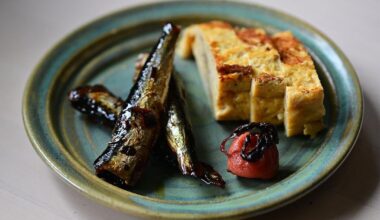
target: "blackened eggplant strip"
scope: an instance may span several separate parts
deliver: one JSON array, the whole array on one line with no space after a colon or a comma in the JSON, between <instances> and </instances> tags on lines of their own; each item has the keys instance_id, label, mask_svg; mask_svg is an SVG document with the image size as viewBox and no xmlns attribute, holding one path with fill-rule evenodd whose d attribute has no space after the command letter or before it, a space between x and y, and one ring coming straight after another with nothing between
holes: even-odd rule
<instances>
[{"instance_id":1,"label":"blackened eggplant strip","mask_svg":"<svg viewBox=\"0 0 380 220\"><path fill-rule=\"evenodd\" d=\"M165 137L169 147L176 159L179 169L183 175L190 175L200 179L207 183L223 187L225 183L219 173L218 173L208 164L198 161L194 148L195 144L190 124L185 115L184 106L186 103L184 99L184 92L182 88L176 80L172 78L170 85L170 90L168 98L168 117L165 132ZM109 111L109 114L116 113L116 117L119 115L120 111L118 110L121 105L117 100L121 100L120 99L107 90L104 86L97 85L93 87L89 86L81 87L72 91L70 94L74 94L79 97L72 101L72 105L81 112L88 115L92 118L99 116L91 113L92 105L96 106L102 111ZM102 87L103 93L98 95L91 94L95 87ZM106 117L106 124L111 125L115 123L114 117ZM76 100L89 100L81 104L77 103ZM107 108L114 105L115 109ZM71 99L72 95L69 96Z\"/></svg>"},{"instance_id":2,"label":"blackened eggplant strip","mask_svg":"<svg viewBox=\"0 0 380 220\"><path fill-rule=\"evenodd\" d=\"M140 177L146 165L152 149L156 142L161 131L164 111L171 75L173 71L173 58L176 41L180 30L174 25L169 23L163 26L163 32L158 42L150 54L130 92L129 96L126 100L120 115L117 120L113 131L111 140L108 145L105 151L95 160L94 165L98 176L105 176L104 173L109 173L123 180L125 186L134 186Z\"/></svg>"}]
</instances>

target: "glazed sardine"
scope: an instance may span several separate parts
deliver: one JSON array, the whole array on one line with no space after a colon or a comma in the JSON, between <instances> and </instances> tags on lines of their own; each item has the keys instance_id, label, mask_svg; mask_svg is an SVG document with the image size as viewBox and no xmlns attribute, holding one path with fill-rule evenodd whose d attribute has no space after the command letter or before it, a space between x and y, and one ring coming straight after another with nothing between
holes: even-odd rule
<instances>
[{"instance_id":1,"label":"glazed sardine","mask_svg":"<svg viewBox=\"0 0 380 220\"><path fill-rule=\"evenodd\" d=\"M165 129L165 136L169 147L176 157L177 158L178 166L182 174L186 175L190 175L200 179L206 183L215 185L220 187L224 187L225 183L220 174L209 165L198 160L194 149L195 145L194 137L192 132L191 125L185 113L185 109L186 103L184 97L184 92L183 87L180 87L176 77L173 77L170 86L168 109L168 117Z\"/></svg>"},{"instance_id":2,"label":"glazed sardine","mask_svg":"<svg viewBox=\"0 0 380 220\"><path fill-rule=\"evenodd\" d=\"M184 91L178 84L177 80L172 79L170 86L170 90L168 98L168 105L167 120L164 137L172 155L166 155L176 158L178 168L183 175L190 175L200 179L207 183L223 187L225 183L219 173L218 173L208 164L198 161L194 148L195 144L190 124L184 112L183 106L187 104L184 99ZM78 110L96 120L104 123L108 125L112 125L116 122L115 118L117 118L120 113L120 99L106 89L104 86L98 85L94 86L84 86L71 91L70 97L76 97L76 99L72 101L73 106ZM102 114L93 114L92 105L96 106ZM102 115L112 115L116 112L116 117L102 117ZM95 88L102 88L101 94L91 94L95 91L98 93L100 89L92 89ZM77 103L77 100L86 100L86 102L81 104ZM108 108L114 105L114 109ZM98 119L94 117L100 117Z\"/></svg>"},{"instance_id":3,"label":"glazed sardine","mask_svg":"<svg viewBox=\"0 0 380 220\"><path fill-rule=\"evenodd\" d=\"M113 128L119 115L123 108L124 102L122 99L117 97L108 90L102 85L96 85L94 86L82 86L70 91L69 95L69 99L73 107L84 114L90 117L91 119L101 123L107 124Z\"/></svg>"},{"instance_id":4,"label":"glazed sardine","mask_svg":"<svg viewBox=\"0 0 380 220\"><path fill-rule=\"evenodd\" d=\"M177 164L179 169L183 175L190 175L200 179L206 183L216 185L220 187L224 187L225 183L220 174L209 165L198 160L194 149L195 147L194 137L189 120L186 116L185 111L186 102L185 99L185 93L184 89L175 73L174 74L170 83L170 87L168 99L168 104L167 121L165 129L165 137L167 144L177 160ZM135 65L135 72L134 79L137 78L141 68L149 56L146 52L139 55Z\"/></svg>"},{"instance_id":5,"label":"glazed sardine","mask_svg":"<svg viewBox=\"0 0 380 220\"><path fill-rule=\"evenodd\" d=\"M150 54L128 96L114 127L111 140L108 145L105 151L95 160L94 165L97 175L104 178L108 178L112 176L112 183L117 178L121 179L123 184L127 186L134 186L140 177L146 165L152 149L156 142L161 131L164 112L171 75L173 71L173 60L175 45L179 32L179 28L169 22L168 24L164 25L162 35Z\"/></svg>"},{"instance_id":6,"label":"glazed sardine","mask_svg":"<svg viewBox=\"0 0 380 220\"><path fill-rule=\"evenodd\" d=\"M207 183L223 187L225 183L220 174L215 171L211 166L205 163L198 161L194 148L195 145L190 123L185 114L184 107L186 104L184 97L185 93L181 85L174 75L170 83L170 87L168 99L168 105L167 120L164 137L172 155L168 155L170 159L174 156L176 159L179 170L184 175L190 175L200 179ZM109 125L113 125L120 112L120 107L124 104L119 102L120 99L106 89L105 86L97 85L92 87L90 86L81 87L71 91L69 96L73 107L85 114L89 115L91 118L104 115L112 115L116 112L116 117L99 117L100 120L94 120L101 121ZM136 71L135 78L137 78L141 69L149 54L140 54L136 63ZM96 106L103 113L94 115L92 105ZM101 89L91 89L93 88L102 88L101 94L92 94L94 90L97 93ZM86 102L82 103L77 102L83 100ZM109 107L114 107L114 109L110 109ZM75 97L75 99L71 99L71 97Z\"/></svg>"}]
</instances>

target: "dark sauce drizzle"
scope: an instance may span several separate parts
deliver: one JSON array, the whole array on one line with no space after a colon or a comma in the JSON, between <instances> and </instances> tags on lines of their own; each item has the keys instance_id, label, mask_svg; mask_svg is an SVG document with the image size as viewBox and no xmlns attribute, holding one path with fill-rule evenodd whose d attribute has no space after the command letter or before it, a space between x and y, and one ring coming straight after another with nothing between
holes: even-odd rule
<instances>
[{"instance_id":1,"label":"dark sauce drizzle","mask_svg":"<svg viewBox=\"0 0 380 220\"><path fill-rule=\"evenodd\" d=\"M251 123L242 125L236 128L228 137L223 140L220 146L220 150L228 156L225 146L226 142L230 140L239 136L244 133L249 132L249 133L246 137L240 154L243 159L250 162L255 162L261 159L265 150L266 149L271 146L278 144L279 140L277 132L275 126L269 123L261 122L257 123L253 122ZM257 136L257 141L254 147L250 149L248 147L251 140L253 136Z\"/></svg>"}]
</instances>

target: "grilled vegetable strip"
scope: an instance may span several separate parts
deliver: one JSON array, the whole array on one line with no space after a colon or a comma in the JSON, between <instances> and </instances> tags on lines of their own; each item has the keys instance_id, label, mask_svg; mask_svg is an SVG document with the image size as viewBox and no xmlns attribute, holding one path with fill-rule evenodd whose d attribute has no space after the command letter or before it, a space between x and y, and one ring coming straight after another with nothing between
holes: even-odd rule
<instances>
[{"instance_id":1,"label":"grilled vegetable strip","mask_svg":"<svg viewBox=\"0 0 380 220\"><path fill-rule=\"evenodd\" d=\"M163 27L163 32L158 42L150 54L129 94L126 100L120 115L117 120L111 139L105 151L95 160L94 164L97 175L104 177L104 173L110 173L120 178L126 186L134 186L141 175L149 157L152 148L155 144L161 130L163 118L162 117L168 91L170 78L173 71L173 55L176 41L180 30L170 22Z\"/></svg>"}]
</instances>

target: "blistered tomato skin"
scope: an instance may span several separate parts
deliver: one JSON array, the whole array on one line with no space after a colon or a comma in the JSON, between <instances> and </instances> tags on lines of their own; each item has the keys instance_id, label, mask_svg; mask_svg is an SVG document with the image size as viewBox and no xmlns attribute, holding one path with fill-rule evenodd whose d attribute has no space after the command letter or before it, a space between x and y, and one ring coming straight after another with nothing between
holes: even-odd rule
<instances>
[{"instance_id":1,"label":"blistered tomato skin","mask_svg":"<svg viewBox=\"0 0 380 220\"><path fill-rule=\"evenodd\" d=\"M227 170L232 173L238 176L247 178L264 179L269 179L273 178L276 174L278 170L279 166L279 154L276 145L272 145L267 147L264 151L263 156L258 160L254 162L248 161L243 159L241 155L242 148L244 144L245 139L249 132L247 132L240 135L233 140L227 154L228 158L227 163ZM255 145L257 141L257 137L253 135L249 144L251 147Z\"/></svg>"}]
</instances>

